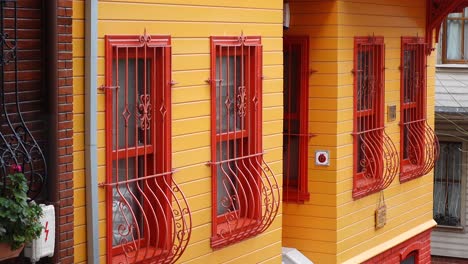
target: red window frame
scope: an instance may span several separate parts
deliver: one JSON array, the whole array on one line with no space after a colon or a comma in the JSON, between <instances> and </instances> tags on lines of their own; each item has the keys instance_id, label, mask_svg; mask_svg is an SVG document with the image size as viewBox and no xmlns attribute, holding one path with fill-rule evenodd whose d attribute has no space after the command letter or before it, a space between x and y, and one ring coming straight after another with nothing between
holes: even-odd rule
<instances>
[{"instance_id":1,"label":"red window frame","mask_svg":"<svg viewBox=\"0 0 468 264\"><path fill-rule=\"evenodd\" d=\"M262 51L261 38L257 36L223 37L211 36L211 72L210 76L211 92L211 140L212 196L213 200L212 215L212 231L211 246L216 249L235 243L263 232L272 222L275 217L279 207L279 189L274 176L268 166L263 160L262 143Z\"/></svg>"},{"instance_id":2,"label":"red window frame","mask_svg":"<svg viewBox=\"0 0 468 264\"><path fill-rule=\"evenodd\" d=\"M379 36L375 37L355 37L354 46L354 127L353 131L354 139L354 158L353 198L357 199L367 195L381 190L387 186L397 172L394 167L389 168L386 160L390 156L393 160L397 154L392 142L385 134L384 127L384 90L385 82L384 77L385 69L385 46L383 37ZM383 168L386 163L387 168ZM391 153L389 156L385 153Z\"/></svg>"},{"instance_id":3,"label":"red window frame","mask_svg":"<svg viewBox=\"0 0 468 264\"><path fill-rule=\"evenodd\" d=\"M105 76L106 85L101 87L105 91L106 99L106 182L99 185L106 188L107 238L107 263L137 262L147 260L174 261L178 259L187 246L191 228L190 212L184 196L172 179L171 148L171 36L154 36L146 35L105 36L106 53L105 62L106 69Z\"/></svg>"},{"instance_id":4,"label":"red window frame","mask_svg":"<svg viewBox=\"0 0 468 264\"><path fill-rule=\"evenodd\" d=\"M283 201L290 202L302 203L310 198L308 190L308 144L310 137L308 130L308 120L309 80L309 36L285 36L283 40L284 56L284 111L283 134ZM295 140L298 141L297 151L292 150L293 148L290 143ZM293 56L297 56L295 62Z\"/></svg>"},{"instance_id":5,"label":"red window frame","mask_svg":"<svg viewBox=\"0 0 468 264\"><path fill-rule=\"evenodd\" d=\"M420 177L426 174L433 168L438 151L438 141L432 129L427 123L426 117L427 106L426 102L427 92L426 82L427 70L427 45L424 38L420 37L401 37L401 61L400 122L401 127L400 132L400 182L405 182L415 178Z\"/></svg>"}]
</instances>

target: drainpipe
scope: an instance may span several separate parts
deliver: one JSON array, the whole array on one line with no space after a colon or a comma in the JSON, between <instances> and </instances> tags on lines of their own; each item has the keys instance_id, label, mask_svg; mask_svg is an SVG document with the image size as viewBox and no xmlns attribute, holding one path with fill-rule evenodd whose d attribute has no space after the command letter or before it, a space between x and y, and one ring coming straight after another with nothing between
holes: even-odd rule
<instances>
[{"instance_id":1,"label":"drainpipe","mask_svg":"<svg viewBox=\"0 0 468 264\"><path fill-rule=\"evenodd\" d=\"M86 0L85 3L85 156L86 178L86 212L87 234L87 262L94 264L99 263L99 245L98 241L99 237L98 226L98 208L97 150L97 57L97 24L98 0Z\"/></svg>"},{"instance_id":2,"label":"drainpipe","mask_svg":"<svg viewBox=\"0 0 468 264\"><path fill-rule=\"evenodd\" d=\"M43 3L44 10L43 15L44 22L43 26L45 33L45 40L42 46L43 52L43 62L42 66L45 70L45 74L44 78L46 90L48 94L47 106L50 113L48 123L51 129L48 132L48 144L47 183L47 199L56 209L55 213L58 217L60 208L58 188L59 184L58 168L59 164L58 159L58 121L58 48L57 21L57 0L44 0ZM59 248L61 230L60 229L59 221L56 221L55 253ZM59 258L58 253L53 255L52 263L59 263Z\"/></svg>"}]
</instances>

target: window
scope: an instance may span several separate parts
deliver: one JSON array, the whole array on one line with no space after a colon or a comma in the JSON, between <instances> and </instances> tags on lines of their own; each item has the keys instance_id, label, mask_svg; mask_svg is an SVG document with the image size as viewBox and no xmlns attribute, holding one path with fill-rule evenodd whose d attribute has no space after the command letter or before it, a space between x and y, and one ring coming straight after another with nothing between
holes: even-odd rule
<instances>
[{"instance_id":1,"label":"window","mask_svg":"<svg viewBox=\"0 0 468 264\"><path fill-rule=\"evenodd\" d=\"M133 263L150 259L156 261L176 260L185 249L190 230L189 210L181 192L172 179L170 138L171 104L170 90L171 76L170 68L171 64L170 37L164 36L145 36L106 36L106 86L102 87L106 95L106 128L107 182L101 185L107 187L107 227L108 263Z\"/></svg>"},{"instance_id":2,"label":"window","mask_svg":"<svg viewBox=\"0 0 468 264\"><path fill-rule=\"evenodd\" d=\"M213 222L211 246L217 248L240 241L264 231L272 222L276 215L279 204L279 190L274 176L268 166L263 160L261 121L262 115L262 49L260 37L211 37L211 67L212 123L211 127L212 139L212 154Z\"/></svg>"},{"instance_id":3,"label":"window","mask_svg":"<svg viewBox=\"0 0 468 264\"><path fill-rule=\"evenodd\" d=\"M414 264L419 263L418 258L418 251L413 251L401 261L400 260L400 264Z\"/></svg>"},{"instance_id":4,"label":"window","mask_svg":"<svg viewBox=\"0 0 468 264\"><path fill-rule=\"evenodd\" d=\"M384 66L385 58L383 37L355 37L354 75L354 167L353 198L359 198L371 193L381 190L390 184L397 172L397 154L393 142L386 135L384 129Z\"/></svg>"},{"instance_id":5,"label":"window","mask_svg":"<svg viewBox=\"0 0 468 264\"><path fill-rule=\"evenodd\" d=\"M309 87L308 82L309 76L308 72L309 68L308 62L309 58L309 51L308 36L302 37L288 37L284 36L284 43L284 102L283 144L284 145L283 156L283 200L293 202L303 202L309 199L308 186L308 142L309 138L308 129L308 102L309 98L308 93Z\"/></svg>"},{"instance_id":6,"label":"window","mask_svg":"<svg viewBox=\"0 0 468 264\"><path fill-rule=\"evenodd\" d=\"M461 217L462 181L462 144L457 142L440 142L440 156L436 164L434 174L434 196L433 215L435 220L439 226L461 227Z\"/></svg>"},{"instance_id":7,"label":"window","mask_svg":"<svg viewBox=\"0 0 468 264\"><path fill-rule=\"evenodd\" d=\"M401 115L400 146L401 153L400 180L402 182L425 175L433 168L436 157L438 153L438 141L432 129L427 123L426 118L426 51L427 44L424 42L424 38L412 37L402 37L401 76L401 88L400 97L401 106L400 111Z\"/></svg>"},{"instance_id":8,"label":"window","mask_svg":"<svg viewBox=\"0 0 468 264\"><path fill-rule=\"evenodd\" d=\"M468 41L465 40L468 35L468 8L464 8L463 12L453 13L449 14L447 18L443 24L442 33L442 63L466 63L467 59L466 55L465 55L468 51Z\"/></svg>"}]
</instances>

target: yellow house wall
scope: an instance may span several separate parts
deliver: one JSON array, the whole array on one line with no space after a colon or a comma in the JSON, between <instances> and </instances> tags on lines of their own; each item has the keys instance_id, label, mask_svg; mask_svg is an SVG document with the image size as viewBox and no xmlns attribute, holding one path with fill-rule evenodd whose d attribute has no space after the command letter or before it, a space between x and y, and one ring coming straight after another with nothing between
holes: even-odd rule
<instances>
[{"instance_id":1,"label":"yellow house wall","mask_svg":"<svg viewBox=\"0 0 468 264\"><path fill-rule=\"evenodd\" d=\"M337 1L340 14L338 19L340 42L339 40L338 58L340 65L340 69L338 85L340 90L348 91L352 96L339 98L340 115L350 116L342 122L348 122L352 120L353 106L346 106L345 102L352 100L353 82L353 75L351 71L353 67L353 50L354 36L385 36L385 110L387 105L397 105L397 120L390 122L385 121L386 131L399 151L400 145L400 76L401 36L425 36L425 0L408 1L404 0L375 0L355 1ZM387 209L387 224L382 228L376 231L374 227L374 212L379 200L379 194L370 195L355 201L352 198L352 157L352 138L350 134L353 128L350 122L348 128L343 132L343 136L347 138L345 145L349 146L338 159L342 166L349 169L343 180L339 181L337 185L338 192L337 229L337 262L344 262L363 253L401 234L432 222L432 199L433 177L432 173L405 183L400 184L398 176L384 192ZM429 123L433 125L434 99L434 57L430 57L428 71L428 111ZM404 241L395 241L399 243Z\"/></svg>"},{"instance_id":2,"label":"yellow house wall","mask_svg":"<svg viewBox=\"0 0 468 264\"><path fill-rule=\"evenodd\" d=\"M291 28L285 31L284 35L310 35L310 68L318 72L310 74L309 83L309 133L317 135L309 141L309 190L312 198L303 205L284 204L283 225L283 246L296 247L315 263L341 263L351 260L364 260L384 251L394 245L402 242L409 237L397 236L404 233L420 232L432 225L432 173L400 185L398 175L390 187L384 191L387 208L387 224L383 229L375 230L374 212L379 200L379 194L373 194L357 200L352 199L353 177L353 138L351 134L353 130L353 60L355 36L384 36L386 45L385 54L385 110L387 105L397 105L397 120L386 123L386 131L399 151L400 144L399 127L400 115L400 46L401 36L425 36L425 0L385 0L299 1L294 0L290 2L291 16ZM428 62L428 119L432 126L434 116L434 57L430 56ZM314 163L314 153L316 149L330 150L330 167L316 167Z\"/></svg>"},{"instance_id":3,"label":"yellow house wall","mask_svg":"<svg viewBox=\"0 0 468 264\"><path fill-rule=\"evenodd\" d=\"M338 89L338 65L337 61L338 33L337 19L338 13L338 4L333 1L305 1L294 0L289 1L291 17L290 28L284 31L284 36L309 36L309 64L310 70L315 71L309 75L309 133L314 134L309 143L308 172L308 187L310 194L310 200L301 205L290 203L283 203L283 246L296 248L315 263L335 263L337 251L336 241L337 237L337 186L338 176L344 169L337 161L338 153L342 152L342 140L339 136L340 131L347 127L346 123L340 123L339 117L343 120L344 116L339 116L338 101L339 96L349 96L353 94L344 94ZM330 150L330 167L315 167L315 150L326 150ZM352 106L351 100L347 105Z\"/></svg>"},{"instance_id":4,"label":"yellow house wall","mask_svg":"<svg viewBox=\"0 0 468 264\"><path fill-rule=\"evenodd\" d=\"M263 145L266 152L265 159L271 166L273 171L281 181L282 134L282 0L235 1L225 0L147 0L134 1L98 1L98 86L104 84L104 35L142 35L145 29L149 35L172 35L172 78L177 84L172 87L172 122L173 166L177 171L174 176L187 198L192 212L193 228L189 245L179 262L186 263L280 263L281 255L281 210L272 226L268 230L256 237L214 252L210 247L211 225L211 172L206 162L210 160L210 87L205 81L210 77L210 36L237 35L258 35L262 36L263 52L263 137ZM75 237L75 263L86 263L86 232L84 190L85 186L84 173L84 1L73 0L74 108L74 139ZM99 182L104 181L106 168L105 159L104 95L98 91L98 166ZM105 263L106 245L106 222L104 189L99 189L99 231L101 263Z\"/></svg>"}]
</instances>

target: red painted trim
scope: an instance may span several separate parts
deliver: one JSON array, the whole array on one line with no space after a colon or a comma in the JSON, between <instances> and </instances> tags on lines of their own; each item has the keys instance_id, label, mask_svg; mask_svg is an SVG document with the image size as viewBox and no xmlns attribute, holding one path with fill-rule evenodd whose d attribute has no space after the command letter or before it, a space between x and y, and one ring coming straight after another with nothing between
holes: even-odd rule
<instances>
[{"instance_id":1,"label":"red painted trim","mask_svg":"<svg viewBox=\"0 0 468 264\"><path fill-rule=\"evenodd\" d=\"M385 74L384 70L385 64L385 49L384 38L380 36L368 36L364 37L354 37L354 54L353 107L353 132L354 136L353 151L353 198L357 199L378 191L382 189L379 182L382 181L384 166L382 146L384 138L383 134L384 116L385 80ZM360 73L358 54L361 52L368 52L370 60L363 64L368 68L363 69L368 71L362 76L371 76L373 81L372 85L363 84L376 89L375 95L378 100L375 100L375 105L371 102L372 108L358 110L358 90L360 89L358 81L358 77ZM374 163L376 167L372 172L372 175L366 176L369 172L362 166L362 171L359 171L359 165L364 160L363 156L373 156ZM363 101L368 100L367 105L371 101L373 97L368 95ZM361 107L368 107L361 102ZM365 143L365 151L361 146ZM373 143L368 143L369 137ZM367 92L370 88L363 90ZM362 124L358 121L362 119ZM361 78L365 81L367 79ZM373 133L369 135L366 133ZM375 180L368 180L371 178Z\"/></svg>"},{"instance_id":2,"label":"red painted trim","mask_svg":"<svg viewBox=\"0 0 468 264\"><path fill-rule=\"evenodd\" d=\"M437 43L441 25L447 16L451 13L460 11L463 8L468 6L468 0L426 0L426 43L428 43L427 52L429 55L432 51L433 47L434 30L436 31L435 38Z\"/></svg>"},{"instance_id":3,"label":"red painted trim","mask_svg":"<svg viewBox=\"0 0 468 264\"><path fill-rule=\"evenodd\" d=\"M405 248L400 251L400 260L402 261L411 255L414 254L416 258L416 263L418 263L419 255L419 250L423 247L423 243L419 241L413 243L412 244Z\"/></svg>"},{"instance_id":4,"label":"red painted trim","mask_svg":"<svg viewBox=\"0 0 468 264\"><path fill-rule=\"evenodd\" d=\"M125 54L125 59L143 58L152 62L158 70L152 70L147 74L151 83L146 84L147 78L144 78L145 86L156 89L150 91L151 102L154 104L151 110L154 121L150 123L153 132L150 136L151 143L141 147L135 147L113 150L113 106L112 97L116 90L104 87L106 107L106 173L107 183L114 183L112 165L114 161L123 158L131 158L144 155L148 161L147 165L144 169L146 174L150 175L170 171L172 167L171 162L172 153L171 146L171 51L170 46L171 40L170 36L150 36L126 35L124 36L105 36L105 82L107 87L112 87L112 64L114 58L118 58L120 54ZM112 209L113 197L113 186L108 184L106 188L107 238L107 262L112 263L123 256L122 245L113 248L113 213ZM134 252L145 252L146 255L149 249L154 254L163 254L162 249L169 247L170 239L171 222L159 227L159 233L167 234L166 238L156 241L154 235L150 242L145 238L140 239L138 245L151 244L155 249L140 247ZM167 174L148 183L151 188L154 183L164 187L163 183L172 183L172 173ZM159 107L155 109L157 103L161 103L167 110L164 118L160 114L156 116L155 111L160 111ZM158 219L162 215L172 215L171 209L168 205L163 211L156 212ZM167 200L172 197L170 188L165 188L163 192ZM153 207L147 203L143 203L144 212ZM147 51L144 45L149 48L163 48L158 50ZM126 53L128 47L134 51ZM146 63L142 71L146 73ZM146 199L151 202L152 197ZM114 51L117 47L118 53Z\"/></svg>"},{"instance_id":5,"label":"red painted trim","mask_svg":"<svg viewBox=\"0 0 468 264\"><path fill-rule=\"evenodd\" d=\"M427 91L426 88L426 44L423 37L402 37L401 42L400 91L400 157L400 182L407 181L423 175L411 172L422 166L422 160L418 161L419 164L412 164L409 159L404 157L405 148L405 144L413 144L424 143L421 141L416 141L409 142L405 141L404 134L405 130L410 129L409 125L404 124L416 120L425 120L426 116L426 107L425 100ZM420 70L419 75L416 77L423 80L422 85L418 87L411 86L411 84L405 82L406 79L404 67L405 51L415 51L415 59L412 63L417 71ZM409 103L405 103L405 91L412 93L411 89L416 89L416 97L414 102ZM419 130L414 132L419 135L423 135L424 131L423 132L424 127L410 126L413 128ZM421 145L417 150L419 157L424 151L424 146ZM405 116L405 111L412 111L415 113L410 116L412 117ZM416 119L414 120L406 120L408 119Z\"/></svg>"},{"instance_id":6,"label":"red painted trim","mask_svg":"<svg viewBox=\"0 0 468 264\"><path fill-rule=\"evenodd\" d=\"M262 148L262 57L261 37L231 37L221 37L211 36L211 57L210 61L211 67L210 75L211 91L211 159L213 163L211 167L212 175L212 197L213 201L212 210L212 232L211 247L218 248L240 241L258 233L254 230L260 226L261 206L260 196L254 191L247 193L239 193L235 198L242 208L223 215L218 215L218 195L217 184L218 179L217 163L224 160L218 160L217 145L221 142L239 141L237 151L231 159L236 165L237 170L236 174L249 175L249 179L237 178L237 184L242 185L241 189L253 189L261 184L261 175L255 174L261 168L250 161L242 161L243 167L237 166L237 159L251 156L261 152ZM218 107L223 107L216 99L217 82L216 77L216 67L221 66L216 64L216 57L221 56L235 56L241 58L243 70L242 74L245 81L247 111L245 116L245 120L241 122L241 131L217 133L217 117ZM230 215L245 215L250 217L237 218L234 226L229 226L228 220ZM219 229L225 227L228 232L221 234ZM256 107L252 102L256 101Z\"/></svg>"},{"instance_id":7,"label":"red painted trim","mask_svg":"<svg viewBox=\"0 0 468 264\"><path fill-rule=\"evenodd\" d=\"M363 264L392 264L399 263L403 260L409 257L413 254L415 255L415 264L427 264L431 263L431 255L430 238L432 229L429 229L399 244L394 247L387 250L363 262Z\"/></svg>"},{"instance_id":8,"label":"red painted trim","mask_svg":"<svg viewBox=\"0 0 468 264\"><path fill-rule=\"evenodd\" d=\"M294 102L285 102L285 103L298 105L297 113L291 113L284 112L285 130L287 127L286 120L299 121L299 160L289 164L289 158L283 165L283 201L290 202L302 203L310 198L308 190L308 143L310 138L308 130L309 110L308 106L309 96L309 36L285 36L283 43L284 50L292 53L294 48L298 48L300 53L300 64L295 68L297 72L290 70L292 74L299 74L299 83L298 87L291 87L291 83L284 83L284 87L289 87L288 90L295 89L300 90L297 94L298 98L293 98ZM289 176L289 166L298 166L298 171L297 180L291 180ZM285 133L284 138L289 137ZM283 61L285 64L290 62ZM292 129L289 126L288 131Z\"/></svg>"},{"instance_id":9,"label":"red painted trim","mask_svg":"<svg viewBox=\"0 0 468 264\"><path fill-rule=\"evenodd\" d=\"M416 37L401 37L401 64L400 68L401 72L400 85L400 182L405 182L410 180L427 174L434 166L438 156L439 150L438 140L432 129L427 123L427 104L426 100L427 96L427 45L424 38Z\"/></svg>"}]
</instances>

